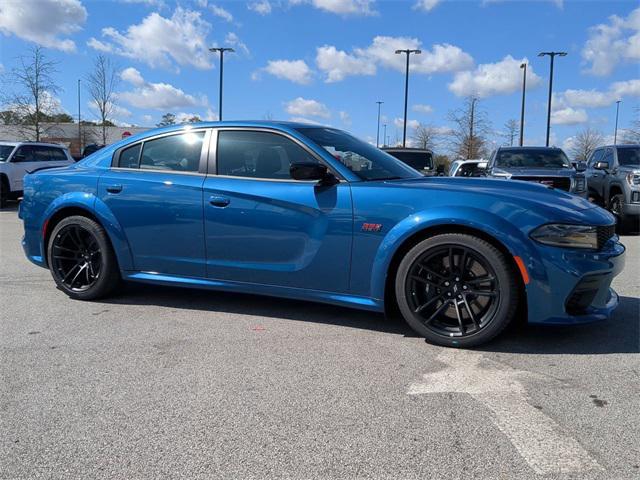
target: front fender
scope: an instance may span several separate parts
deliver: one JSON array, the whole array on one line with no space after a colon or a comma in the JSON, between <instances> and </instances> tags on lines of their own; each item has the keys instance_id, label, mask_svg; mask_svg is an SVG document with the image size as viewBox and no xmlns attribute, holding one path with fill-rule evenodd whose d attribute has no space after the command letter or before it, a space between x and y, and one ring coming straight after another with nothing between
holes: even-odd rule
<instances>
[{"instance_id":1,"label":"front fender","mask_svg":"<svg viewBox=\"0 0 640 480\"><path fill-rule=\"evenodd\" d=\"M384 299L384 294L386 279L392 259L404 242L414 235L424 230L434 227L466 227L481 231L499 241L514 256L519 256L523 261L530 275L534 272L540 272L541 261L531 242L522 231L513 224L505 220L500 216L488 211L470 207L455 206L435 208L417 212L397 223L387 234L380 244L374 259L371 278L371 291L373 298Z\"/></svg>"},{"instance_id":2,"label":"front fender","mask_svg":"<svg viewBox=\"0 0 640 480\"><path fill-rule=\"evenodd\" d=\"M83 209L94 215L98 220L105 230L110 240L117 258L119 266L121 270L133 270L133 264L131 251L124 231L114 215L104 202L93 194L86 192L69 192L58 197L48 206L43 216L43 221L41 227L53 217L58 212L66 208L78 208ZM42 244L42 251L44 254L46 246Z\"/></svg>"}]
</instances>

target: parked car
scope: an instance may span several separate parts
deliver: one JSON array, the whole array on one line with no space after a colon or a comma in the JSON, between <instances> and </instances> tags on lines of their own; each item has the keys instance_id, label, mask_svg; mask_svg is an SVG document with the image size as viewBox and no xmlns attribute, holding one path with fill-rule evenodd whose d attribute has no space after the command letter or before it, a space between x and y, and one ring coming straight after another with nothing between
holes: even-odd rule
<instances>
[{"instance_id":1,"label":"parked car","mask_svg":"<svg viewBox=\"0 0 640 480\"><path fill-rule=\"evenodd\" d=\"M458 347L476 346L495 337L509 324L520 306L532 323L571 324L607 319L619 301L610 283L623 267L625 249L615 234L615 216L582 198L536 184L476 178L425 177L387 153L338 129L287 122L211 122L153 130L106 147L87 159L63 169L43 170L27 176L19 214L25 229L23 244L27 257L36 264L49 269L58 288L74 299L90 300L110 295L120 279L146 283L250 293L317 301L382 312L396 304L410 327L433 343Z\"/></svg>"},{"instance_id":2,"label":"parked car","mask_svg":"<svg viewBox=\"0 0 640 480\"><path fill-rule=\"evenodd\" d=\"M585 198L587 197L586 179L583 173L587 165L581 161L577 168L573 167L562 149L554 147L499 147L492 155L487 167L487 176L540 183L549 187L570 192Z\"/></svg>"},{"instance_id":3,"label":"parked car","mask_svg":"<svg viewBox=\"0 0 640 480\"><path fill-rule=\"evenodd\" d=\"M449 169L449 176L472 177L481 177L486 176L487 161L482 159L476 159L472 160L457 160L452 163Z\"/></svg>"},{"instance_id":4,"label":"parked car","mask_svg":"<svg viewBox=\"0 0 640 480\"><path fill-rule=\"evenodd\" d=\"M383 150L426 176L434 174L433 157L433 153L430 149L408 148L385 147Z\"/></svg>"},{"instance_id":5,"label":"parked car","mask_svg":"<svg viewBox=\"0 0 640 480\"><path fill-rule=\"evenodd\" d=\"M28 173L41 169L68 165L74 162L68 150L63 145L33 142L1 142L0 144L0 208L4 208L8 199L17 199L22 195L23 187L23 177Z\"/></svg>"},{"instance_id":6,"label":"parked car","mask_svg":"<svg viewBox=\"0 0 640 480\"><path fill-rule=\"evenodd\" d=\"M82 158L84 158L101 149L105 147L105 145L97 144L89 144L84 147L82 151Z\"/></svg>"},{"instance_id":7,"label":"parked car","mask_svg":"<svg viewBox=\"0 0 640 480\"><path fill-rule=\"evenodd\" d=\"M628 227L633 223L637 226L640 215L640 145L617 145L600 147L593 152L588 161L587 172L587 178L589 195L594 201L607 208L616 215L621 226Z\"/></svg>"}]
</instances>

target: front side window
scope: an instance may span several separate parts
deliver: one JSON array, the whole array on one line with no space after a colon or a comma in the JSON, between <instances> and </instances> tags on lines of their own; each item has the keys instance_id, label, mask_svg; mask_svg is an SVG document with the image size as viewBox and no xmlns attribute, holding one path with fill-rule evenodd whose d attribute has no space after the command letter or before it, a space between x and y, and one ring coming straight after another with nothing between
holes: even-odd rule
<instances>
[{"instance_id":1,"label":"front side window","mask_svg":"<svg viewBox=\"0 0 640 480\"><path fill-rule=\"evenodd\" d=\"M222 175L255 178L290 180L290 166L294 163L319 163L316 158L295 142L281 135L269 132L251 131L222 130L218 132L217 155L217 175Z\"/></svg>"},{"instance_id":2,"label":"front side window","mask_svg":"<svg viewBox=\"0 0 640 480\"><path fill-rule=\"evenodd\" d=\"M141 144L137 144L121 151L119 157L118 166L121 168L138 168L139 156L140 156Z\"/></svg>"},{"instance_id":3,"label":"front side window","mask_svg":"<svg viewBox=\"0 0 640 480\"><path fill-rule=\"evenodd\" d=\"M330 128L320 127L302 127L297 130L319 146L323 148L361 179L366 181L411 178L423 178L420 173L383 151L342 131Z\"/></svg>"},{"instance_id":4,"label":"front side window","mask_svg":"<svg viewBox=\"0 0 640 480\"><path fill-rule=\"evenodd\" d=\"M15 146L11 145L0 145L0 162L4 162L8 159L15 148Z\"/></svg>"},{"instance_id":5,"label":"front side window","mask_svg":"<svg viewBox=\"0 0 640 480\"><path fill-rule=\"evenodd\" d=\"M143 147L139 169L164 170L183 172L197 172L199 169L200 159L205 132L189 132L185 133L163 137L143 142Z\"/></svg>"},{"instance_id":6,"label":"front side window","mask_svg":"<svg viewBox=\"0 0 640 480\"><path fill-rule=\"evenodd\" d=\"M496 166L506 168L572 168L571 164L563 151L558 149L532 148L522 149L503 149L498 151L496 162Z\"/></svg>"},{"instance_id":7,"label":"front side window","mask_svg":"<svg viewBox=\"0 0 640 480\"><path fill-rule=\"evenodd\" d=\"M596 149L598 150L595 150L591 157L590 157L588 165L591 166L595 165L602 157L604 150L600 149Z\"/></svg>"}]
</instances>

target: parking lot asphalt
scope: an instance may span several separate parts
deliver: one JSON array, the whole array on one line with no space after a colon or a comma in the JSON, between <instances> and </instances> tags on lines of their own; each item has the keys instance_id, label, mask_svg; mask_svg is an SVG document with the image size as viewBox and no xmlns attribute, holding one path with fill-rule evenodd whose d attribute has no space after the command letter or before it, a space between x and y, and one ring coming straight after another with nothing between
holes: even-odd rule
<instances>
[{"instance_id":1,"label":"parking lot asphalt","mask_svg":"<svg viewBox=\"0 0 640 480\"><path fill-rule=\"evenodd\" d=\"M19 242L23 231L14 207L0 212L0 479L284 478L303 479L381 478L494 479L535 478L640 479L640 236L622 237L627 249L627 268L613 283L622 301L612 320L587 326L554 328L516 325L491 344L472 352L434 347L417 337L398 319L337 307L255 296L126 284L118 296L101 302L73 301L57 290L48 272L26 261Z\"/></svg>"}]
</instances>

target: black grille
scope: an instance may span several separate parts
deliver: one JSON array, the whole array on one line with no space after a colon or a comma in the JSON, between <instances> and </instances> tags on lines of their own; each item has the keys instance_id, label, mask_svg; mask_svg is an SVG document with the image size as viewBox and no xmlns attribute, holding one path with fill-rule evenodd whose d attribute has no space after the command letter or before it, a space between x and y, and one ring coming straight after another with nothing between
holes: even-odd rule
<instances>
[{"instance_id":1,"label":"black grille","mask_svg":"<svg viewBox=\"0 0 640 480\"><path fill-rule=\"evenodd\" d=\"M516 180L527 181L539 183L561 190L570 191L571 183L571 179L568 177L549 177L527 176L512 176L511 179Z\"/></svg>"},{"instance_id":2,"label":"black grille","mask_svg":"<svg viewBox=\"0 0 640 480\"><path fill-rule=\"evenodd\" d=\"M615 235L615 223L614 225L604 226L597 226L597 237L598 249L601 249L606 243L609 239Z\"/></svg>"},{"instance_id":3,"label":"black grille","mask_svg":"<svg viewBox=\"0 0 640 480\"><path fill-rule=\"evenodd\" d=\"M582 278L566 301L566 311L571 315L577 315L584 314L595 298L603 282L606 281L607 275L598 274L594 275L589 275Z\"/></svg>"}]
</instances>

